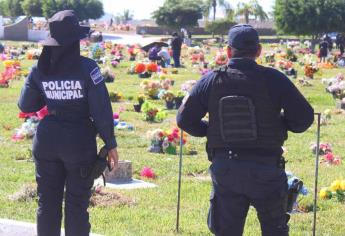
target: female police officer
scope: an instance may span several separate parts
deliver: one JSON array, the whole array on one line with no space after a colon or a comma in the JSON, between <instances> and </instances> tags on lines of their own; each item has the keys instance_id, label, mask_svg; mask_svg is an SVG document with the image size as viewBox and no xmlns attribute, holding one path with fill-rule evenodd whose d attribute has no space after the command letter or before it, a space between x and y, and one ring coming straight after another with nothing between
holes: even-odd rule
<instances>
[{"instance_id":1,"label":"female police officer","mask_svg":"<svg viewBox=\"0 0 345 236\"><path fill-rule=\"evenodd\" d=\"M31 72L26 81L18 104L20 109L25 112L36 112L46 105L50 113L39 124L33 143L33 152L36 168L36 179L38 186L39 205L37 213L37 230L39 236L55 236L60 235L63 195L65 187L65 232L67 236L88 236L90 231L89 216L87 210L89 204L90 192L93 182L88 176L97 157L96 134L98 133L107 146L109 163L112 167L116 167L118 161L117 146L114 134L112 115L112 110L108 94L103 78L97 65L93 60L80 56L80 45L79 40L85 38L90 28L80 26L78 19L72 10L57 12L49 21L50 37L43 42L43 49L37 65L33 67Z\"/></svg>"}]
</instances>

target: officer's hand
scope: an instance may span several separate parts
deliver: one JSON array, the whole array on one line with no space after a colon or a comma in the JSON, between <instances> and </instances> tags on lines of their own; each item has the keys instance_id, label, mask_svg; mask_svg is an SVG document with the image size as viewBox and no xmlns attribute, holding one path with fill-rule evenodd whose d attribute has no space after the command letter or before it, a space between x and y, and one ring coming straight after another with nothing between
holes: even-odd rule
<instances>
[{"instance_id":1,"label":"officer's hand","mask_svg":"<svg viewBox=\"0 0 345 236\"><path fill-rule=\"evenodd\" d=\"M118 162L119 158L117 150L117 148L115 148L108 151L108 163L111 170L119 168L118 167Z\"/></svg>"}]
</instances>

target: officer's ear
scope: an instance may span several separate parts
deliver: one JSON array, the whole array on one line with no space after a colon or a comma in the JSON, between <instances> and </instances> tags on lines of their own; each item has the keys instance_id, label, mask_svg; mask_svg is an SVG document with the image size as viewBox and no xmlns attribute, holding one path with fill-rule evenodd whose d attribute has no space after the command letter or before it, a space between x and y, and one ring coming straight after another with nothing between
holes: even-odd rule
<instances>
[{"instance_id":1,"label":"officer's ear","mask_svg":"<svg viewBox=\"0 0 345 236\"><path fill-rule=\"evenodd\" d=\"M227 55L229 59L232 58L232 50L230 46L228 46L227 49Z\"/></svg>"},{"instance_id":2,"label":"officer's ear","mask_svg":"<svg viewBox=\"0 0 345 236\"><path fill-rule=\"evenodd\" d=\"M262 52L262 45L260 44L259 43L258 48L256 55L256 58L260 57L260 56Z\"/></svg>"}]
</instances>

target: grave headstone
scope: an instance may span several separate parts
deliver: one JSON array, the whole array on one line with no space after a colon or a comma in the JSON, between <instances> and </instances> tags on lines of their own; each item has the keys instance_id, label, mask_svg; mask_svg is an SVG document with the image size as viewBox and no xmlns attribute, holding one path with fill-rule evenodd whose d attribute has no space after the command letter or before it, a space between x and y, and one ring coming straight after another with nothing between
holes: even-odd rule
<instances>
[{"instance_id":1,"label":"grave headstone","mask_svg":"<svg viewBox=\"0 0 345 236\"><path fill-rule=\"evenodd\" d=\"M105 176L106 182L119 183L124 183L131 182L132 180L132 162L127 160L120 160L118 164L118 168L110 172L108 169L105 172Z\"/></svg>"}]
</instances>

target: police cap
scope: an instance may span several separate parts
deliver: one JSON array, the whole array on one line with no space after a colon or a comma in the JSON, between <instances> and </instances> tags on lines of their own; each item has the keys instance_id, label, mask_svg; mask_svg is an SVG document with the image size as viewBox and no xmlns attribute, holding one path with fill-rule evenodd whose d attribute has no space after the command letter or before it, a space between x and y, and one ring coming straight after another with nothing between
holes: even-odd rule
<instances>
[{"instance_id":1,"label":"police cap","mask_svg":"<svg viewBox=\"0 0 345 236\"><path fill-rule=\"evenodd\" d=\"M259 37L258 33L251 25L245 24L239 24L230 28L228 36L228 44L229 46L238 50L251 50L251 49L255 50L258 48L259 42Z\"/></svg>"}]
</instances>

